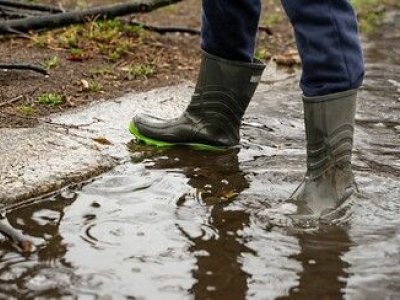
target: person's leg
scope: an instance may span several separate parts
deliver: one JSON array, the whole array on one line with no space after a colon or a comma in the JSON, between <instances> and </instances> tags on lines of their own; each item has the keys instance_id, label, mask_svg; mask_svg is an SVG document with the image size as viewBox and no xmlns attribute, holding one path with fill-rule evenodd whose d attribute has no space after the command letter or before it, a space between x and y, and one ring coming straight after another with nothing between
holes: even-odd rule
<instances>
[{"instance_id":1,"label":"person's leg","mask_svg":"<svg viewBox=\"0 0 400 300\"><path fill-rule=\"evenodd\" d=\"M284 8L293 26L300 56L302 60L303 68L303 72L300 85L306 97L320 96L336 92L344 91L357 88L361 85L363 79L364 69L362 52L357 29L357 20L353 9L348 0L281 0Z\"/></svg>"},{"instance_id":2,"label":"person's leg","mask_svg":"<svg viewBox=\"0 0 400 300\"><path fill-rule=\"evenodd\" d=\"M147 114L141 114L134 117L130 125L130 130L139 140L158 146L169 146L179 144L188 145L210 149L210 146L233 146L239 143L239 130L242 118L260 80L265 65L253 57L260 12L260 0L203 0L202 27L202 61L195 90L189 105L182 115L175 119L163 120Z\"/></svg>"},{"instance_id":3,"label":"person's leg","mask_svg":"<svg viewBox=\"0 0 400 300\"><path fill-rule=\"evenodd\" d=\"M206 52L226 59L233 60L246 61L251 62L253 59L256 37L261 9L261 5L260 0L202 0L202 35L201 48Z\"/></svg>"},{"instance_id":4,"label":"person's leg","mask_svg":"<svg viewBox=\"0 0 400 300\"><path fill-rule=\"evenodd\" d=\"M351 167L351 155L352 151L356 105L357 88L362 84L364 69L360 40L358 36L356 16L348 0L282 0L283 5L293 25L299 52L303 66L303 72L300 85L303 91L304 114L307 140L307 172L305 178L291 198L299 204L299 213L324 215L339 205L351 195L356 188Z\"/></svg>"}]
</instances>

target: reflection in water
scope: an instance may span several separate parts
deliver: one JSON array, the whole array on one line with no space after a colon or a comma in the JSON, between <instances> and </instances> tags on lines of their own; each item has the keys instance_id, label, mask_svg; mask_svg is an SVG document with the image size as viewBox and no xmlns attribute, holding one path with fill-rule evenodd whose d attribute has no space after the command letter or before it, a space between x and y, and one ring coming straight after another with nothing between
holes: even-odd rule
<instances>
[{"instance_id":1,"label":"reflection in water","mask_svg":"<svg viewBox=\"0 0 400 300\"><path fill-rule=\"evenodd\" d=\"M244 299L247 292L247 286L248 274L242 270L242 266L239 260L243 253L249 252L249 249L241 242L237 236L237 232L244 229L242 228L248 224L249 218L248 214L242 211L224 211L223 208L216 205L212 210L208 225L214 227L219 237L215 239L205 240L203 238L191 239L194 244L189 250L195 253L204 253L201 255L197 256L197 268L193 271L193 275L197 280L196 284L192 287L191 292L195 295L195 299Z\"/></svg>"},{"instance_id":2,"label":"reflection in water","mask_svg":"<svg viewBox=\"0 0 400 300\"><path fill-rule=\"evenodd\" d=\"M193 277L197 280L190 291L197 299L244 299L247 291L248 274L244 272L239 261L242 254L250 251L236 234L249 225L249 214L242 210L227 210L228 201L232 200L228 195L236 195L249 186L244 174L240 170L238 160L238 150L221 153L206 153L184 149L173 149L166 153L168 159L160 160L155 163L154 168L180 168L189 179L189 184L196 189L196 193L206 205L211 205L209 216L203 222L214 234L210 236L203 234L197 237L192 237L186 233L184 227L179 227L192 244L189 249L196 257L196 267L193 271ZM177 209L184 204L182 201Z\"/></svg>"},{"instance_id":3,"label":"reflection in water","mask_svg":"<svg viewBox=\"0 0 400 300\"><path fill-rule=\"evenodd\" d=\"M264 292L249 293L248 283L254 282L258 272L278 277L278 273L287 268L286 277L289 273L296 273L300 276L291 284L289 298L302 299L337 299L341 297L345 282L346 275L345 271L346 265L341 259L342 254L348 250L350 242L345 229L338 227L327 227L311 233L304 232L296 234L286 242L286 247L282 239L280 252L271 257L260 248L274 247L268 237L263 240L261 244L254 241L263 235L272 235L275 242L279 241L279 233L261 233L258 228L252 228L251 219L251 213L243 209L232 209L231 202L218 202L211 206L207 218L203 220L204 224L212 233L206 233L193 237L185 232L185 226L179 227L192 244L189 250L196 256L196 267L193 271L193 277L197 280L190 291L198 299L244 299L248 296L264 299L272 298L278 294L267 290L271 287L266 282ZM210 204L206 199L218 199L233 192L238 194L250 186L245 175L240 169L236 151L210 154L181 149L174 149L166 152L164 159L156 160L152 168L157 169L181 169L189 179L189 184L196 189L196 193L205 204ZM243 266L243 257L246 262L253 260L260 262L258 269L253 269L246 272ZM282 281L289 279L290 274L288 278L282 277L276 281L276 290L285 291L285 286L290 287ZM290 248L297 244L296 238L300 247L294 257L290 258L292 252ZM246 230L252 232L253 237L246 241L241 233ZM283 256L278 262L282 264L286 262L286 266L279 265L273 266L279 256ZM181 200L178 208L184 206L185 200ZM302 267L297 264L293 260L298 261ZM261 254L265 258L260 260Z\"/></svg>"},{"instance_id":4,"label":"reflection in water","mask_svg":"<svg viewBox=\"0 0 400 300\"><path fill-rule=\"evenodd\" d=\"M182 148L170 149L164 152L164 156L160 159L156 159L154 164L153 169L174 169L181 170L189 180L188 184L196 189L196 196L206 204L212 204L219 203L225 199L227 202L239 193L249 186L244 174L239 168L238 155L239 149L234 149L223 152L206 152L198 151Z\"/></svg>"},{"instance_id":5,"label":"reflection in water","mask_svg":"<svg viewBox=\"0 0 400 300\"><path fill-rule=\"evenodd\" d=\"M46 242L46 247L41 247L37 253L39 258L45 260L50 254L54 259L63 257L67 250L66 246L63 243L62 238L59 234L59 227L64 215L65 208L73 203L76 198L76 194L67 192L65 192L63 197L58 195L47 201L40 201L34 204L34 207L28 207L20 209L16 212L11 212L7 214L7 218L11 226L22 231L25 234L31 237L44 239ZM51 254L46 252L51 249ZM58 245L55 247L52 245Z\"/></svg>"},{"instance_id":6,"label":"reflection in water","mask_svg":"<svg viewBox=\"0 0 400 300\"><path fill-rule=\"evenodd\" d=\"M24 234L31 237L38 245L38 251L30 256L17 253L7 245L4 241L0 243L0 297L9 299L12 297L18 299L40 296L59 297L70 294L63 290L65 284L68 284L69 280L63 282L63 277L68 278L72 271L70 270L71 266L62 259L68 250L59 231L59 227L64 215L64 209L74 202L76 195L73 193L64 193L64 197L59 195L45 201L41 201L34 204L11 211L6 216L10 225L19 230ZM35 286L41 286L40 290L36 290ZM33 282L36 277L39 281Z\"/></svg>"},{"instance_id":7,"label":"reflection in water","mask_svg":"<svg viewBox=\"0 0 400 300\"><path fill-rule=\"evenodd\" d=\"M301 252L294 257L303 265L303 270L300 275L299 283L297 287L291 289L289 299L340 299L344 296L344 292L348 275L345 271L348 266L342 259L343 254L349 251L351 243L345 229L340 227L330 226L331 227L321 228L317 231L313 233L301 233L297 234L298 239L301 247Z\"/></svg>"}]
</instances>

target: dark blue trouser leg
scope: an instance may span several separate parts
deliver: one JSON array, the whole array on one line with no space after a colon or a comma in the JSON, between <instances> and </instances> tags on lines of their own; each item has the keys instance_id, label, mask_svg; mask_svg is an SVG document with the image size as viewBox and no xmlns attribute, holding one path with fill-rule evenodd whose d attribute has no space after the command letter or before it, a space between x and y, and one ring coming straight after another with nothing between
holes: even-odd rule
<instances>
[{"instance_id":1,"label":"dark blue trouser leg","mask_svg":"<svg viewBox=\"0 0 400 300\"><path fill-rule=\"evenodd\" d=\"M299 51L303 65L303 73L300 85L306 97L318 96L356 88L362 84L364 69L361 47L357 31L357 21L353 10L348 0L282 0L283 5L291 21L294 28ZM203 0L202 33L202 49L210 53L225 58L235 60L251 61L253 57L255 40L261 7L260 0Z\"/></svg>"},{"instance_id":2,"label":"dark blue trouser leg","mask_svg":"<svg viewBox=\"0 0 400 300\"><path fill-rule=\"evenodd\" d=\"M258 28L258 24L261 10L261 5L260 0L203 0L202 27L202 42L201 46L204 51L230 60L251 61L253 60L255 41Z\"/></svg>"},{"instance_id":3,"label":"dark blue trouser leg","mask_svg":"<svg viewBox=\"0 0 400 300\"><path fill-rule=\"evenodd\" d=\"M364 69L362 52L357 30L357 20L353 9L348 0L282 0L282 3L289 18L294 28L298 48L303 64L303 72L300 85L305 95L309 97L325 95L330 93L344 91L356 88L360 86L363 79Z\"/></svg>"}]
</instances>

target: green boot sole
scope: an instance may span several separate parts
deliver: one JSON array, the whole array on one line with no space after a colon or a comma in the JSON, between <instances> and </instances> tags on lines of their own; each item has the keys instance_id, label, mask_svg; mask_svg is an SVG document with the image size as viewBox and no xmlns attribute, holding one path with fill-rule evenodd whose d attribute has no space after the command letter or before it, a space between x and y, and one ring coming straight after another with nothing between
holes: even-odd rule
<instances>
[{"instance_id":1,"label":"green boot sole","mask_svg":"<svg viewBox=\"0 0 400 300\"><path fill-rule=\"evenodd\" d=\"M232 147L214 146L205 144L191 143L172 143L159 140L157 140L144 136L138 129L133 122L130 122L129 127L129 131L137 140L142 142L147 145L152 146L154 146L158 148L168 148L176 146L184 146L189 147L192 149L202 151L225 151L230 149L234 147Z\"/></svg>"}]
</instances>

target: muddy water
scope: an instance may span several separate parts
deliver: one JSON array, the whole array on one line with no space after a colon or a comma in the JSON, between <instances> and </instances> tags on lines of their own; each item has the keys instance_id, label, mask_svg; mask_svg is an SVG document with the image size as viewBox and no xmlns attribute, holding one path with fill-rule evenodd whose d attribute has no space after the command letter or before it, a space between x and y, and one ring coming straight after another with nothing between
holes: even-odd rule
<instances>
[{"instance_id":1,"label":"muddy water","mask_svg":"<svg viewBox=\"0 0 400 300\"><path fill-rule=\"evenodd\" d=\"M343 206L331 224L310 223L305 227L292 226L287 216L295 207L284 202L302 178L305 167L303 125L298 91L292 76L260 87L260 95L251 106L243 127L243 148L222 153L206 153L184 149L154 150L131 144L130 161L78 189L66 189L60 194L9 210L6 214L7 223L32 238L38 250L29 256L14 251L5 240L0 242L0 298L15 299L45 298L116 299L394 299L400 298L400 138L400 71L398 46L400 42L400 14L389 14L377 41L366 43L367 77L360 98L354 156L354 167L360 192Z\"/></svg>"}]
</instances>

